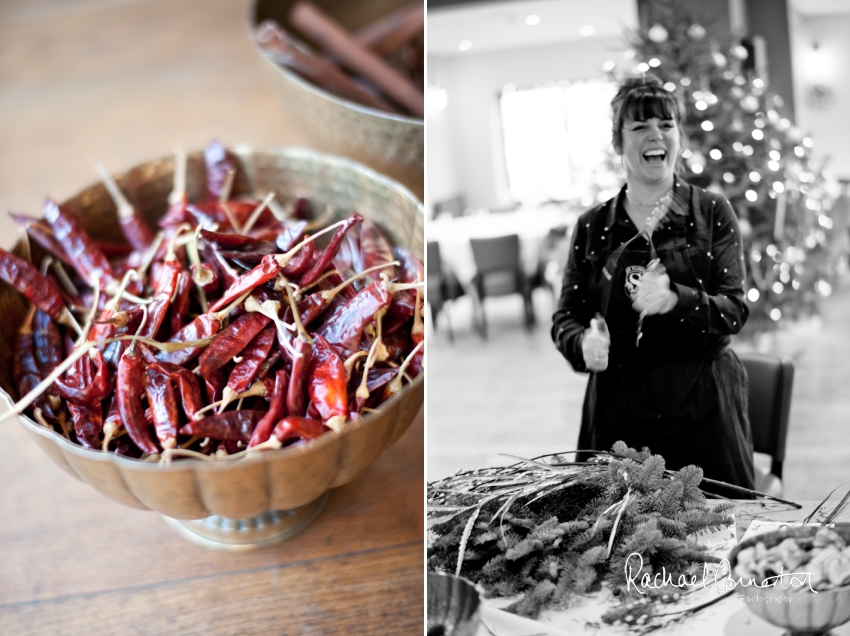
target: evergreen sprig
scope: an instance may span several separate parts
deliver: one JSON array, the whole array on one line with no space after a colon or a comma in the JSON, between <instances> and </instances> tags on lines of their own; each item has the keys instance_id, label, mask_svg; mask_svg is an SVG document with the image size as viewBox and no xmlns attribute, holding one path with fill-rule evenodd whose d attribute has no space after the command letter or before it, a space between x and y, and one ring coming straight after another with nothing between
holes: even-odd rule
<instances>
[{"instance_id":1,"label":"evergreen sprig","mask_svg":"<svg viewBox=\"0 0 850 636\"><path fill-rule=\"evenodd\" d=\"M704 476L700 467L688 466L674 472L665 470L664 458L645 449L638 451L618 442L609 454L601 454L589 463L568 462L561 454L509 466L464 472L428 485L429 529L428 565L431 570L455 572L462 557L459 574L481 585L489 597L517 597L507 610L534 618L544 609L568 607L577 594L593 592L606 583L624 603L606 619L613 622L639 611L645 623L654 612L626 586L626 570L630 556L638 552L643 560L642 571L651 575L663 568L675 578L714 560L697 541L700 534L731 523L727 513L733 502L708 505L699 486ZM650 596L660 602L664 590L653 590Z\"/></svg>"}]
</instances>

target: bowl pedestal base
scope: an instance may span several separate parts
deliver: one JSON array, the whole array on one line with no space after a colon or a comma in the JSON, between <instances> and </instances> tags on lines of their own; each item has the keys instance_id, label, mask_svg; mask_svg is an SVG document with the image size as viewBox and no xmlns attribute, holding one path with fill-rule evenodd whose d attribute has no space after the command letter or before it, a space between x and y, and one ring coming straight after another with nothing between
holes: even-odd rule
<instances>
[{"instance_id":1,"label":"bowl pedestal base","mask_svg":"<svg viewBox=\"0 0 850 636\"><path fill-rule=\"evenodd\" d=\"M250 519L234 520L215 515L206 518L194 520L180 520L165 516L162 518L180 535L196 544L209 549L228 551L246 551L265 547L289 539L305 528L316 518L323 508L328 497L327 493L313 501L296 509L268 511Z\"/></svg>"}]
</instances>

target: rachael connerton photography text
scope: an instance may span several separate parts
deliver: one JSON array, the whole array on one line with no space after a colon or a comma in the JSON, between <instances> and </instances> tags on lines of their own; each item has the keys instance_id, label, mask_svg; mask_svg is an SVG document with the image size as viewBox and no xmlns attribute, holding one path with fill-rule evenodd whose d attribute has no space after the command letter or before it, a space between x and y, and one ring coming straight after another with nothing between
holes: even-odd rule
<instances>
[{"instance_id":1,"label":"rachael connerton photography text","mask_svg":"<svg viewBox=\"0 0 850 636\"><path fill-rule=\"evenodd\" d=\"M627 581L627 590L631 586L641 594L645 594L645 589L660 589L667 586L679 588L700 587L706 588L712 579L717 592L723 592L740 587L753 587L762 589L781 585L784 590L794 587L802 587L807 584L811 592L818 594L811 586L811 572L793 572L785 573L782 567L778 575L766 578L759 583L752 577L746 579L742 577L735 578L731 577L731 567L728 559L722 559L717 565L717 569L712 576L708 571L708 563L704 563L702 576L681 574L676 579L662 567L661 571L652 575L648 573L640 574L644 567L643 556L633 551L627 558L624 568ZM633 558L637 559L637 569L632 568Z\"/></svg>"}]
</instances>

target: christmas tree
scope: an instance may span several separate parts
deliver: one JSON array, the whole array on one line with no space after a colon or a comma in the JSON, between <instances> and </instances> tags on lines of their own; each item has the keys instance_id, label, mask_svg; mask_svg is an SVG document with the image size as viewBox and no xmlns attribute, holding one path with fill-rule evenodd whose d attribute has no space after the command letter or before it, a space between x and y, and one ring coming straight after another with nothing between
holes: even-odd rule
<instances>
[{"instance_id":1,"label":"christmas tree","mask_svg":"<svg viewBox=\"0 0 850 636\"><path fill-rule=\"evenodd\" d=\"M816 312L818 299L831 293L829 278L834 268L827 246L833 200L829 194L823 168L812 151L814 143L788 117L782 98L771 91L751 62L751 52L745 41L711 31L687 6L673 0L655 1L650 23L626 35L634 53L635 72L653 73L665 82L665 88L676 93L684 107L683 127L688 138L681 175L689 182L727 196L739 218L748 273L747 287L750 316L745 332L770 331L786 321Z\"/></svg>"}]
</instances>

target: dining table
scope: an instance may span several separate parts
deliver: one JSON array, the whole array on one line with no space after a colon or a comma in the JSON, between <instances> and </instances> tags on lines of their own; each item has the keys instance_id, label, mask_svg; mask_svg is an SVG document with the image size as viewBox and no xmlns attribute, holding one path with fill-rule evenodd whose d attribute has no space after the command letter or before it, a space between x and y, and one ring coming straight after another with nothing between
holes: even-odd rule
<instances>
[{"instance_id":1,"label":"dining table","mask_svg":"<svg viewBox=\"0 0 850 636\"><path fill-rule=\"evenodd\" d=\"M748 601L747 595L734 592L721 600L683 619L652 632L660 636L790 636L791 632L766 622L747 607L747 602L757 602L753 597ZM629 633L624 627L584 625L578 622L570 623L569 631L562 625L555 626L549 621L537 621L521 617L496 608L494 604L486 601L482 603L478 627L473 636L590 636L625 635ZM811 501L796 502L801 508L770 500L760 499L756 500L738 500L728 512L734 519L736 539L740 541L752 524L793 525L801 522L818 508L810 523L820 523L832 512L838 502L832 501L820 506L821 502ZM850 636L850 622L830 630L828 636ZM832 520L836 522L850 522L850 509L845 508Z\"/></svg>"}]
</instances>

